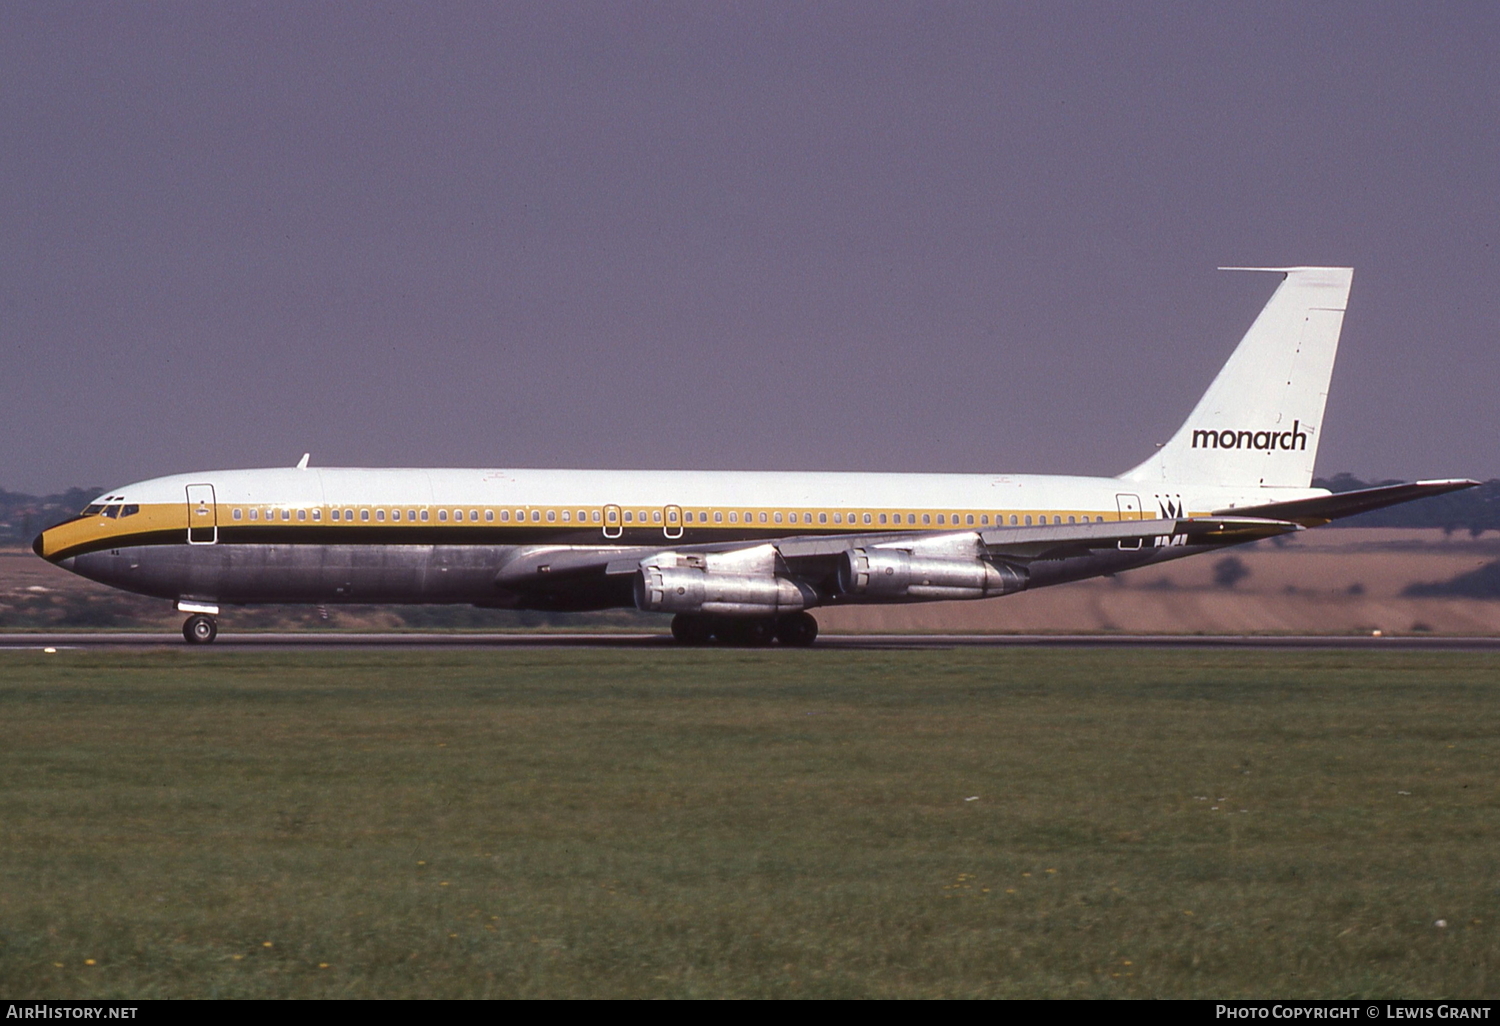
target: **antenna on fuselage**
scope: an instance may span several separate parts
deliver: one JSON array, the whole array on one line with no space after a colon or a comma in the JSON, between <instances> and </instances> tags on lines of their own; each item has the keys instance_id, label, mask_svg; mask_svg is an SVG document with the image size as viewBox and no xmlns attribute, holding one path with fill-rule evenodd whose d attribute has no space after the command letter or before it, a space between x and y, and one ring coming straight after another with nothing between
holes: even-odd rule
<instances>
[{"instance_id":1,"label":"antenna on fuselage","mask_svg":"<svg viewBox=\"0 0 1500 1026\"><path fill-rule=\"evenodd\" d=\"M310 457L310 453L304 453L296 466L296 469L301 470L306 470L308 467Z\"/></svg>"}]
</instances>

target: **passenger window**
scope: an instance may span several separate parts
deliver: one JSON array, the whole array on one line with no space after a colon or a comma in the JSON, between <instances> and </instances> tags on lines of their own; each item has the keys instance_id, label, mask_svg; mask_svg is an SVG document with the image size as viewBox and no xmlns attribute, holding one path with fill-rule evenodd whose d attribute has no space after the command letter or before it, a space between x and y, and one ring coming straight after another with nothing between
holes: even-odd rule
<instances>
[{"instance_id":1,"label":"passenger window","mask_svg":"<svg viewBox=\"0 0 1500 1026\"><path fill-rule=\"evenodd\" d=\"M1025 515L1025 524L1028 526L1032 525L1033 519L1031 515Z\"/></svg>"},{"instance_id":2,"label":"passenger window","mask_svg":"<svg viewBox=\"0 0 1500 1026\"><path fill-rule=\"evenodd\" d=\"M539 522L541 517L540 510L531 510L531 522Z\"/></svg>"},{"instance_id":3,"label":"passenger window","mask_svg":"<svg viewBox=\"0 0 1500 1026\"><path fill-rule=\"evenodd\" d=\"M439 511L439 521L446 522L448 517L447 509L443 509Z\"/></svg>"},{"instance_id":4,"label":"passenger window","mask_svg":"<svg viewBox=\"0 0 1500 1026\"><path fill-rule=\"evenodd\" d=\"M729 521L732 523L736 523L738 520L738 512L731 511L729 515Z\"/></svg>"},{"instance_id":5,"label":"passenger window","mask_svg":"<svg viewBox=\"0 0 1500 1026\"><path fill-rule=\"evenodd\" d=\"M818 516L818 522L821 524L826 524L828 521L828 514L825 512L820 512Z\"/></svg>"},{"instance_id":6,"label":"passenger window","mask_svg":"<svg viewBox=\"0 0 1500 1026\"><path fill-rule=\"evenodd\" d=\"M840 513L836 512L833 515L833 520L836 524L842 522L842 518Z\"/></svg>"},{"instance_id":7,"label":"passenger window","mask_svg":"<svg viewBox=\"0 0 1500 1026\"><path fill-rule=\"evenodd\" d=\"M503 522L509 522L510 518L510 514L509 510L501 510L500 515L500 520Z\"/></svg>"},{"instance_id":8,"label":"passenger window","mask_svg":"<svg viewBox=\"0 0 1500 1026\"><path fill-rule=\"evenodd\" d=\"M624 521L627 523L633 523L633 511L627 510L624 513Z\"/></svg>"},{"instance_id":9,"label":"passenger window","mask_svg":"<svg viewBox=\"0 0 1500 1026\"><path fill-rule=\"evenodd\" d=\"M345 509L344 514L344 519L347 521L352 521L354 518L354 514L352 509ZM268 516L269 519L269 513Z\"/></svg>"},{"instance_id":10,"label":"passenger window","mask_svg":"<svg viewBox=\"0 0 1500 1026\"><path fill-rule=\"evenodd\" d=\"M242 517L242 510L236 507L233 511L232 516L234 520L240 520Z\"/></svg>"},{"instance_id":11,"label":"passenger window","mask_svg":"<svg viewBox=\"0 0 1500 1026\"><path fill-rule=\"evenodd\" d=\"M312 512L312 520L315 522L321 522L321 508L315 508Z\"/></svg>"},{"instance_id":12,"label":"passenger window","mask_svg":"<svg viewBox=\"0 0 1500 1026\"><path fill-rule=\"evenodd\" d=\"M922 524L926 525L931 523L930 514L923 513L922 518Z\"/></svg>"},{"instance_id":13,"label":"passenger window","mask_svg":"<svg viewBox=\"0 0 1500 1026\"><path fill-rule=\"evenodd\" d=\"M940 526L945 523L945 515L941 513L937 515L937 522Z\"/></svg>"},{"instance_id":14,"label":"passenger window","mask_svg":"<svg viewBox=\"0 0 1500 1026\"><path fill-rule=\"evenodd\" d=\"M547 522L556 522L556 510L548 510L546 516Z\"/></svg>"},{"instance_id":15,"label":"passenger window","mask_svg":"<svg viewBox=\"0 0 1500 1026\"><path fill-rule=\"evenodd\" d=\"M402 518L402 512L398 509L393 509L391 512L391 517L394 522L399 522Z\"/></svg>"},{"instance_id":16,"label":"passenger window","mask_svg":"<svg viewBox=\"0 0 1500 1026\"><path fill-rule=\"evenodd\" d=\"M660 523L662 520L662 513L659 509L652 512L652 523Z\"/></svg>"},{"instance_id":17,"label":"passenger window","mask_svg":"<svg viewBox=\"0 0 1500 1026\"><path fill-rule=\"evenodd\" d=\"M776 511L773 516L774 522L778 524L782 523L783 519L782 513L780 511Z\"/></svg>"},{"instance_id":18,"label":"passenger window","mask_svg":"<svg viewBox=\"0 0 1500 1026\"><path fill-rule=\"evenodd\" d=\"M284 521L289 521L291 518L291 513L290 509L283 509L281 512L281 519Z\"/></svg>"},{"instance_id":19,"label":"passenger window","mask_svg":"<svg viewBox=\"0 0 1500 1026\"><path fill-rule=\"evenodd\" d=\"M1018 524L1018 519L1016 514L1011 514L1009 520L1010 525L1014 526Z\"/></svg>"},{"instance_id":20,"label":"passenger window","mask_svg":"<svg viewBox=\"0 0 1500 1026\"><path fill-rule=\"evenodd\" d=\"M878 515L878 520L879 524L883 525L887 524L887 514L883 513Z\"/></svg>"},{"instance_id":21,"label":"passenger window","mask_svg":"<svg viewBox=\"0 0 1500 1026\"><path fill-rule=\"evenodd\" d=\"M258 509L252 507L249 511L249 520L258 520ZM337 519L337 511L334 511L334 518Z\"/></svg>"},{"instance_id":22,"label":"passenger window","mask_svg":"<svg viewBox=\"0 0 1500 1026\"><path fill-rule=\"evenodd\" d=\"M563 522L570 522L571 518L571 511L567 510L562 510L562 518Z\"/></svg>"},{"instance_id":23,"label":"passenger window","mask_svg":"<svg viewBox=\"0 0 1500 1026\"><path fill-rule=\"evenodd\" d=\"M592 514L592 519L594 523L599 523L601 519L601 515L600 511L596 510Z\"/></svg>"},{"instance_id":24,"label":"passenger window","mask_svg":"<svg viewBox=\"0 0 1500 1026\"><path fill-rule=\"evenodd\" d=\"M426 509L420 510L420 521L425 522L429 520L430 511Z\"/></svg>"},{"instance_id":25,"label":"passenger window","mask_svg":"<svg viewBox=\"0 0 1500 1026\"><path fill-rule=\"evenodd\" d=\"M1070 525L1076 523L1074 515L1069 515L1067 521Z\"/></svg>"},{"instance_id":26,"label":"passenger window","mask_svg":"<svg viewBox=\"0 0 1500 1026\"><path fill-rule=\"evenodd\" d=\"M968 514L965 521L966 525L973 525L975 521L974 515Z\"/></svg>"},{"instance_id":27,"label":"passenger window","mask_svg":"<svg viewBox=\"0 0 1500 1026\"><path fill-rule=\"evenodd\" d=\"M376 520L381 522L385 521L386 516L386 512L383 508L376 511Z\"/></svg>"},{"instance_id":28,"label":"passenger window","mask_svg":"<svg viewBox=\"0 0 1500 1026\"><path fill-rule=\"evenodd\" d=\"M579 509L577 515L578 522L582 523L586 523L588 518L586 510Z\"/></svg>"},{"instance_id":29,"label":"passenger window","mask_svg":"<svg viewBox=\"0 0 1500 1026\"><path fill-rule=\"evenodd\" d=\"M297 519L300 521L306 521L307 517L307 510L304 508L297 510Z\"/></svg>"},{"instance_id":30,"label":"passenger window","mask_svg":"<svg viewBox=\"0 0 1500 1026\"><path fill-rule=\"evenodd\" d=\"M360 517L361 521L369 522L370 518L370 509L362 509L360 512Z\"/></svg>"},{"instance_id":31,"label":"passenger window","mask_svg":"<svg viewBox=\"0 0 1500 1026\"><path fill-rule=\"evenodd\" d=\"M989 525L989 515L981 515L981 525Z\"/></svg>"}]
</instances>

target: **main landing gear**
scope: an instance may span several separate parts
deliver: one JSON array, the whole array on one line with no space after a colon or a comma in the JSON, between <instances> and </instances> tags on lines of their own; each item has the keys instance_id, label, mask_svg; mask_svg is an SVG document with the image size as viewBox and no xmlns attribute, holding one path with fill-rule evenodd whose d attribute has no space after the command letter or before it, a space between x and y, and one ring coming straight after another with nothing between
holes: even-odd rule
<instances>
[{"instance_id":1,"label":"main landing gear","mask_svg":"<svg viewBox=\"0 0 1500 1026\"><path fill-rule=\"evenodd\" d=\"M217 634L217 622L212 616L197 614L188 618L185 622L182 629L183 635L186 641L191 644L207 644L213 642Z\"/></svg>"},{"instance_id":2,"label":"main landing gear","mask_svg":"<svg viewBox=\"0 0 1500 1026\"><path fill-rule=\"evenodd\" d=\"M697 646L713 643L742 647L760 647L770 644L773 639L783 645L801 647L811 646L819 633L816 619L808 612L798 612L775 619L765 619L709 616L698 614L679 614L673 618L671 628L674 639L681 644Z\"/></svg>"}]
</instances>

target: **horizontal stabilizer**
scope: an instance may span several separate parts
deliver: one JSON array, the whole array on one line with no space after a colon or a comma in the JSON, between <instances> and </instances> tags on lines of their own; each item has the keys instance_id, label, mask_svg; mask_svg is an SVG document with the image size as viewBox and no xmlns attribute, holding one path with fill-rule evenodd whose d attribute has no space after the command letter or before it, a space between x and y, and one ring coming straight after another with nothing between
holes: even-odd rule
<instances>
[{"instance_id":1,"label":"horizontal stabilizer","mask_svg":"<svg viewBox=\"0 0 1500 1026\"><path fill-rule=\"evenodd\" d=\"M1263 517L1289 521L1308 527L1322 525L1331 521L1419 499L1477 486L1481 482L1465 479L1414 482L1364 489L1307 499L1278 502L1218 511L1215 515Z\"/></svg>"}]
</instances>

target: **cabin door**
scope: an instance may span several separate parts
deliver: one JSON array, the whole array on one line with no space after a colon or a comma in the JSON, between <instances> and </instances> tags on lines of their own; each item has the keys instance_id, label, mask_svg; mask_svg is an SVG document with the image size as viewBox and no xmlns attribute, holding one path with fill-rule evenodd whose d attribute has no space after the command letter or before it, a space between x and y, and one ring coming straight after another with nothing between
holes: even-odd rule
<instances>
[{"instance_id":1,"label":"cabin door","mask_svg":"<svg viewBox=\"0 0 1500 1026\"><path fill-rule=\"evenodd\" d=\"M194 484L186 486L186 493L188 512L188 540L190 544L214 544L217 540L217 514L214 490L212 484Z\"/></svg>"},{"instance_id":2,"label":"cabin door","mask_svg":"<svg viewBox=\"0 0 1500 1026\"><path fill-rule=\"evenodd\" d=\"M668 539L680 539L683 534L682 509L676 505L667 505L664 510L665 517L664 530L664 536Z\"/></svg>"},{"instance_id":3,"label":"cabin door","mask_svg":"<svg viewBox=\"0 0 1500 1026\"><path fill-rule=\"evenodd\" d=\"M1146 519L1141 505L1141 501L1138 495L1121 493L1116 495L1118 512L1120 521L1137 521ZM1119 541L1117 546L1121 549L1133 550L1142 548L1142 539L1137 538L1129 541L1123 540Z\"/></svg>"},{"instance_id":4,"label":"cabin door","mask_svg":"<svg viewBox=\"0 0 1500 1026\"><path fill-rule=\"evenodd\" d=\"M604 506L604 515L603 536L607 539L619 539L623 532L621 507L615 503Z\"/></svg>"}]
</instances>

